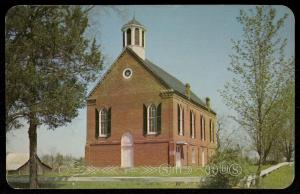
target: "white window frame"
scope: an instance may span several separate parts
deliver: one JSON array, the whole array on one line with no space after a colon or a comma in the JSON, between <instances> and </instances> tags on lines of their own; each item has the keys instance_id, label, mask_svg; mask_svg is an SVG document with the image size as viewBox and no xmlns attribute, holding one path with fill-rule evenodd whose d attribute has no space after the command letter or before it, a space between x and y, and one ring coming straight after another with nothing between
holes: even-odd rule
<instances>
[{"instance_id":1,"label":"white window frame","mask_svg":"<svg viewBox=\"0 0 300 194\"><path fill-rule=\"evenodd\" d=\"M180 111L179 119L179 123L180 121L179 126L179 135L183 136L183 109L181 105L179 105L179 111L180 109L179 113Z\"/></svg>"},{"instance_id":2,"label":"white window frame","mask_svg":"<svg viewBox=\"0 0 300 194\"><path fill-rule=\"evenodd\" d=\"M192 121L192 138L195 138L195 114L192 110L191 112L192 114L191 113L192 117L191 119Z\"/></svg>"},{"instance_id":3,"label":"white window frame","mask_svg":"<svg viewBox=\"0 0 300 194\"><path fill-rule=\"evenodd\" d=\"M154 104L150 104L147 108L147 134L152 135L158 134L157 133L157 109L155 105ZM153 106L155 109L155 118L154 116L155 124L154 131L150 131L150 108Z\"/></svg>"},{"instance_id":4,"label":"white window frame","mask_svg":"<svg viewBox=\"0 0 300 194\"><path fill-rule=\"evenodd\" d=\"M107 120L107 115L108 117L107 113L108 114L107 110L103 108L103 110L102 108L99 112L99 137L107 137L107 129L106 129L106 133L103 133L102 132L102 119L101 115L105 110L106 117L106 121L105 125L108 125ZM104 132L105 129L103 129L103 132Z\"/></svg>"},{"instance_id":5,"label":"white window frame","mask_svg":"<svg viewBox=\"0 0 300 194\"><path fill-rule=\"evenodd\" d=\"M205 116L201 115L201 125L202 137L201 138L203 142L205 138L205 124L204 117Z\"/></svg>"},{"instance_id":6,"label":"white window frame","mask_svg":"<svg viewBox=\"0 0 300 194\"><path fill-rule=\"evenodd\" d=\"M133 72L131 68L125 68L123 71L123 77L126 79L130 79L132 76ZM130 72L132 73L128 76L125 75L125 72L129 70Z\"/></svg>"}]
</instances>

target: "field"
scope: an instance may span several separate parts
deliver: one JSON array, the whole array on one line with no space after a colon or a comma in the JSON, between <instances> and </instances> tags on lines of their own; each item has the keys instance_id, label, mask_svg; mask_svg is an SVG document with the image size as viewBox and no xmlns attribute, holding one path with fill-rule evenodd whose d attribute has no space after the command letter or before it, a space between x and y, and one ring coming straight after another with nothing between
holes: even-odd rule
<instances>
[{"instance_id":1,"label":"field","mask_svg":"<svg viewBox=\"0 0 300 194\"><path fill-rule=\"evenodd\" d=\"M286 165L288 166L284 166L276 170L270 174L265 177L261 180L259 188L266 189L283 189L289 187L292 183L294 179L294 166L292 166Z\"/></svg>"},{"instance_id":2,"label":"field","mask_svg":"<svg viewBox=\"0 0 300 194\"><path fill-rule=\"evenodd\" d=\"M75 189L92 189L111 188L115 189L122 188L201 188L200 177L204 177L208 175L205 168L197 167L186 167L181 169L173 167L138 167L131 169L124 169L112 167L100 168L94 168L79 167L66 170L61 173L53 172L38 177L41 180L49 178L57 178L57 181L40 181L40 187L40 188ZM136 181L128 181L128 179L123 181L114 182L86 181L66 181L65 178L69 178L72 177L166 177L164 178L173 177L182 177L183 181L185 177L199 177L199 182L194 182L186 183L182 181L172 182L151 182L140 180ZM28 184L27 181L14 182L10 182L11 187L16 188L28 188ZM255 174L257 167L253 165L249 165L242 169L248 173ZM7 179L22 178L28 180L28 176L9 175ZM261 168L264 169L270 167L270 165L266 165ZM269 183L267 179L264 183L268 186Z\"/></svg>"},{"instance_id":3,"label":"field","mask_svg":"<svg viewBox=\"0 0 300 194\"><path fill-rule=\"evenodd\" d=\"M47 188L52 189L122 189L141 188L145 189L150 188L166 188L164 189L173 188L200 188L201 186L197 183L151 183L129 182L123 182L119 183L113 182L69 182L59 181L61 182L49 183L42 183L40 184L40 188L47 189ZM11 187L16 188L29 188L29 184L27 183L10 183Z\"/></svg>"}]
</instances>

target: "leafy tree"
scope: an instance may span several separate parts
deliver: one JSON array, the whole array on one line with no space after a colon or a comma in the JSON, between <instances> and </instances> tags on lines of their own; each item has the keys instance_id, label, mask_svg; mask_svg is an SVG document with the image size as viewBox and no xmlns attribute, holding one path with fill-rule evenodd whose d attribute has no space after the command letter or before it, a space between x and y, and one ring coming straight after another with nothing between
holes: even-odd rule
<instances>
[{"instance_id":1,"label":"leafy tree","mask_svg":"<svg viewBox=\"0 0 300 194\"><path fill-rule=\"evenodd\" d=\"M261 164L263 160L269 153L274 141L278 134L278 122L274 122L276 118L274 114L277 108L276 103L280 96L280 92L290 78L289 73L289 67L290 60L285 58L284 51L288 40L280 38L279 32L288 16L286 13L282 18L276 19L276 10L270 6L256 6L255 11L251 9L247 12L243 10L240 11L240 16L236 18L243 28L243 35L241 40L233 41L233 54L230 55L231 63L229 70L233 73L234 77L232 81L226 83L225 88L221 93L227 105L234 109L238 115L232 118L241 125L248 133L255 146L255 149L259 156L257 175L261 173Z\"/></svg>"},{"instance_id":2,"label":"leafy tree","mask_svg":"<svg viewBox=\"0 0 300 194\"><path fill-rule=\"evenodd\" d=\"M218 189L230 188L235 187L239 185L240 181L246 174L248 172L246 167L247 163L244 159L240 157L240 152L238 147L233 147L235 148L228 148L220 150L214 155L210 158L209 162L205 169L208 175L206 180L203 186L205 188L220 188Z\"/></svg>"},{"instance_id":3,"label":"leafy tree","mask_svg":"<svg viewBox=\"0 0 300 194\"><path fill-rule=\"evenodd\" d=\"M287 162L290 162L294 152L294 144L295 138L294 140L295 124L295 83L292 79L282 91L280 100L281 104L281 116L282 114L280 131L278 137L278 139L279 147L282 154L286 159Z\"/></svg>"},{"instance_id":4,"label":"leafy tree","mask_svg":"<svg viewBox=\"0 0 300 194\"><path fill-rule=\"evenodd\" d=\"M62 172L61 171L61 167L64 163L64 156L62 154L58 153L57 153L55 157L55 161L57 169L58 169L58 173Z\"/></svg>"},{"instance_id":5,"label":"leafy tree","mask_svg":"<svg viewBox=\"0 0 300 194\"><path fill-rule=\"evenodd\" d=\"M8 11L5 21L5 58L6 90L5 94L6 104L6 131L20 126L19 118L25 119L29 124L28 132L30 145L30 187L35 189L38 185L37 180L37 162L36 158L37 150L37 127L41 125L47 125L51 130L68 123L79 114L77 110L85 105L86 86L89 81L94 81L98 72L102 69L102 56L96 43L95 39L91 40L84 33L88 27L88 15L90 8L84 9L79 6L15 6Z\"/></svg>"}]
</instances>

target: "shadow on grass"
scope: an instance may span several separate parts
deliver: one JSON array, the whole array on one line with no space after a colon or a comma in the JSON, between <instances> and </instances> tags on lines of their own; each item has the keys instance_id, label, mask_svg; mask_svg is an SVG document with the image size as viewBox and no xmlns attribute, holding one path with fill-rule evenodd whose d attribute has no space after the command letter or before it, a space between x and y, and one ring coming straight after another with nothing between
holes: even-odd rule
<instances>
[{"instance_id":1,"label":"shadow on grass","mask_svg":"<svg viewBox=\"0 0 300 194\"><path fill-rule=\"evenodd\" d=\"M43 189L47 189L47 188L51 189L62 188L67 184L63 183L54 183L56 182L51 183L47 182L48 183L39 183L39 188ZM23 183L13 182L9 182L10 187L12 187L14 189L29 189L29 183Z\"/></svg>"}]
</instances>

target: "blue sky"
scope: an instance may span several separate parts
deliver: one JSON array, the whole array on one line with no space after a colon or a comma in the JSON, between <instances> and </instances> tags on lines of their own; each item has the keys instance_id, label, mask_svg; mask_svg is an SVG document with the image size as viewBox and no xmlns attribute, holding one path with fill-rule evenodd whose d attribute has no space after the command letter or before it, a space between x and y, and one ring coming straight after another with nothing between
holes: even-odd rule
<instances>
[{"instance_id":1,"label":"blue sky","mask_svg":"<svg viewBox=\"0 0 300 194\"><path fill-rule=\"evenodd\" d=\"M135 18L147 28L146 39L146 58L147 58L168 72L176 77L184 83L189 82L192 90L201 98L210 97L212 107L220 115L227 115L233 112L226 107L218 91L223 88L225 82L231 80L231 74L226 70L230 63L230 59L228 55L232 53L230 39L240 39L242 32L242 28L235 18L239 15L240 9L247 9L253 6L200 5L182 6L177 5L161 6L139 6L96 6L91 14L90 19L92 27L86 35L96 37L97 42L101 44L102 51L105 57L106 70L122 50L122 41L121 26L130 20L135 13ZM66 126L58 128L53 131L48 130L42 125L38 130L38 154L46 154L54 151L77 156L84 156L84 148L86 137L86 108L79 110L79 116ZM286 51L286 56L293 56L295 45L295 22L291 10L283 6L275 6L279 17L288 12L289 16L280 34L288 38L288 45ZM7 151L14 152L28 152L29 148L27 129L27 125L23 128L7 133ZM89 91L96 85L92 82L87 90ZM121 15L114 11L115 7L122 11Z\"/></svg>"}]
</instances>

